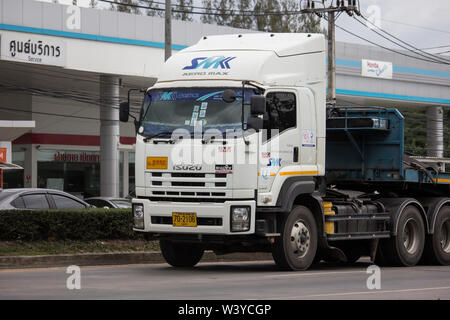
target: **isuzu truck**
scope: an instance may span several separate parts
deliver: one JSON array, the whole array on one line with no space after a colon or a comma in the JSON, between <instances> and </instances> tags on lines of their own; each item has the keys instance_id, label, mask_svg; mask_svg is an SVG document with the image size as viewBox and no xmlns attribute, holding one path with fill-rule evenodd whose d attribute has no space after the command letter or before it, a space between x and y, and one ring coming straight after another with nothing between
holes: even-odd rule
<instances>
[{"instance_id":1,"label":"isuzu truck","mask_svg":"<svg viewBox=\"0 0 450 320\"><path fill-rule=\"evenodd\" d=\"M397 109L382 107L340 107L326 104L326 58L325 37L320 34L282 34L260 33L203 37L198 43L177 53L167 60L156 83L145 91L145 98L136 124L136 197L132 200L134 231L149 233L160 242L161 252L168 263L175 267L190 267L198 263L206 249L219 254L238 252L271 252L275 262L281 269L304 270L320 260L353 262L366 255L379 265L413 266L419 263L450 264L450 174L446 173L443 165L404 155L404 118ZM120 121L129 121L129 101L120 104Z\"/></svg>"}]
</instances>

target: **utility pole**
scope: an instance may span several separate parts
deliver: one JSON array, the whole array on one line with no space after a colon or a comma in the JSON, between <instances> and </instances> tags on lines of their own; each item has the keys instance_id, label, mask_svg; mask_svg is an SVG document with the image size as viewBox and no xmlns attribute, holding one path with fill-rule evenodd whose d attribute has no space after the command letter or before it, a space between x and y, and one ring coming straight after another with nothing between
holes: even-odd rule
<instances>
[{"instance_id":1,"label":"utility pole","mask_svg":"<svg viewBox=\"0 0 450 320\"><path fill-rule=\"evenodd\" d=\"M329 104L336 105L336 74L335 51L335 12L331 10L328 14L328 84L327 101Z\"/></svg>"},{"instance_id":2,"label":"utility pole","mask_svg":"<svg viewBox=\"0 0 450 320\"><path fill-rule=\"evenodd\" d=\"M172 50L171 23L171 0L166 0L165 3L165 62L169 59L172 54Z\"/></svg>"},{"instance_id":3,"label":"utility pole","mask_svg":"<svg viewBox=\"0 0 450 320\"><path fill-rule=\"evenodd\" d=\"M322 1L323 7L321 8L315 8L315 1L307 0L305 9L300 10L304 13L312 13L317 15L322 18L323 16L328 22L328 81L327 104L336 105L336 84L335 39L335 22L337 18L336 13L346 12L347 14L351 16L355 13L360 16L360 12L356 0L332 0L329 7L325 7L326 1Z\"/></svg>"}]
</instances>

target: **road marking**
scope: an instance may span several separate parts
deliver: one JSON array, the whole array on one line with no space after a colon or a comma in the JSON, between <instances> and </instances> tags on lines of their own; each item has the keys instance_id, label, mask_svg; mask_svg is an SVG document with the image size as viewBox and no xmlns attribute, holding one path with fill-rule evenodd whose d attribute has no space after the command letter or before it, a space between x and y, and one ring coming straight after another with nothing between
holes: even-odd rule
<instances>
[{"instance_id":1,"label":"road marking","mask_svg":"<svg viewBox=\"0 0 450 320\"><path fill-rule=\"evenodd\" d=\"M360 292L352 292L338 293L316 294L312 295L294 296L283 297L261 298L265 300L278 299L294 299L305 298L320 297L343 296L357 295L370 294L376 294L397 293L408 292L427 291L450 290L450 287L434 287L430 288L421 288L407 289L385 290L364 291Z\"/></svg>"},{"instance_id":2,"label":"road marking","mask_svg":"<svg viewBox=\"0 0 450 320\"><path fill-rule=\"evenodd\" d=\"M264 276L267 277L291 277L310 276L316 276L327 275L346 274L366 273L366 270L360 271L362 270L357 270L359 271L346 271L326 272L320 272L300 273L281 274L277 274Z\"/></svg>"}]
</instances>

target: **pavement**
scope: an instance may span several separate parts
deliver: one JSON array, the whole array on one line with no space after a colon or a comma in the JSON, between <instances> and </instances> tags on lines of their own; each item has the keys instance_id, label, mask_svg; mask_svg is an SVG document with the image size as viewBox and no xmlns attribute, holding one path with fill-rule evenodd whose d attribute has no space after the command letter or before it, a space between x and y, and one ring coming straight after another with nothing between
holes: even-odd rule
<instances>
[{"instance_id":1,"label":"pavement","mask_svg":"<svg viewBox=\"0 0 450 320\"><path fill-rule=\"evenodd\" d=\"M82 266L77 274L78 280L74 281L74 271L65 267L14 269L0 269L0 299L130 299L207 300L214 299L227 300L317 300L388 299L450 299L450 266L419 266L408 268L380 268L379 289L367 285L371 282L371 262L364 258L352 265L332 264L319 264L304 272L284 272L277 269L273 261L254 261L202 262L192 269L181 269L173 268L166 264L142 264L107 266ZM76 283L80 284L77 290Z\"/></svg>"},{"instance_id":2,"label":"pavement","mask_svg":"<svg viewBox=\"0 0 450 320\"><path fill-rule=\"evenodd\" d=\"M150 263L164 263L165 261L160 252L116 252L114 253L97 253L75 254L34 255L32 256L0 256L0 269L23 268L55 267L72 265L85 266L112 265L137 264ZM235 253L223 255L216 255L211 251L206 251L201 262L239 261L247 261L270 260L272 258L270 253Z\"/></svg>"}]
</instances>

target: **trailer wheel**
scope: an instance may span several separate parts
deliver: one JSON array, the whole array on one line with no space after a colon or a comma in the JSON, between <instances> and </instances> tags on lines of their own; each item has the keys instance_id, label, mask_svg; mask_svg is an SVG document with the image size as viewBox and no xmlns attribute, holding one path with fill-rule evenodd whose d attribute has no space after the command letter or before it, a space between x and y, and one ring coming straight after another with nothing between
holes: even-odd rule
<instances>
[{"instance_id":1,"label":"trailer wheel","mask_svg":"<svg viewBox=\"0 0 450 320\"><path fill-rule=\"evenodd\" d=\"M425 261L429 263L444 265L450 265L450 206L446 206L441 208L437 215L435 224L434 233L428 236L426 240L425 253Z\"/></svg>"},{"instance_id":2,"label":"trailer wheel","mask_svg":"<svg viewBox=\"0 0 450 320\"><path fill-rule=\"evenodd\" d=\"M272 253L274 260L279 268L285 270L307 270L313 262L316 255L318 240L318 234L315 220L310 210L303 206L296 206L284 220L282 224L282 235L276 238L275 242L272 248Z\"/></svg>"},{"instance_id":3,"label":"trailer wheel","mask_svg":"<svg viewBox=\"0 0 450 320\"><path fill-rule=\"evenodd\" d=\"M175 242L168 240L160 240L160 246L161 252L163 256L167 263L174 267L192 267L196 265L201 259L205 250L199 245L190 243L185 243Z\"/></svg>"},{"instance_id":4,"label":"trailer wheel","mask_svg":"<svg viewBox=\"0 0 450 320\"><path fill-rule=\"evenodd\" d=\"M382 243L383 247L381 249L389 265L404 266L413 266L417 264L421 258L424 249L425 241L425 227L419 210L413 206L407 206L400 215L398 222L398 228L396 236L386 240Z\"/></svg>"}]
</instances>

